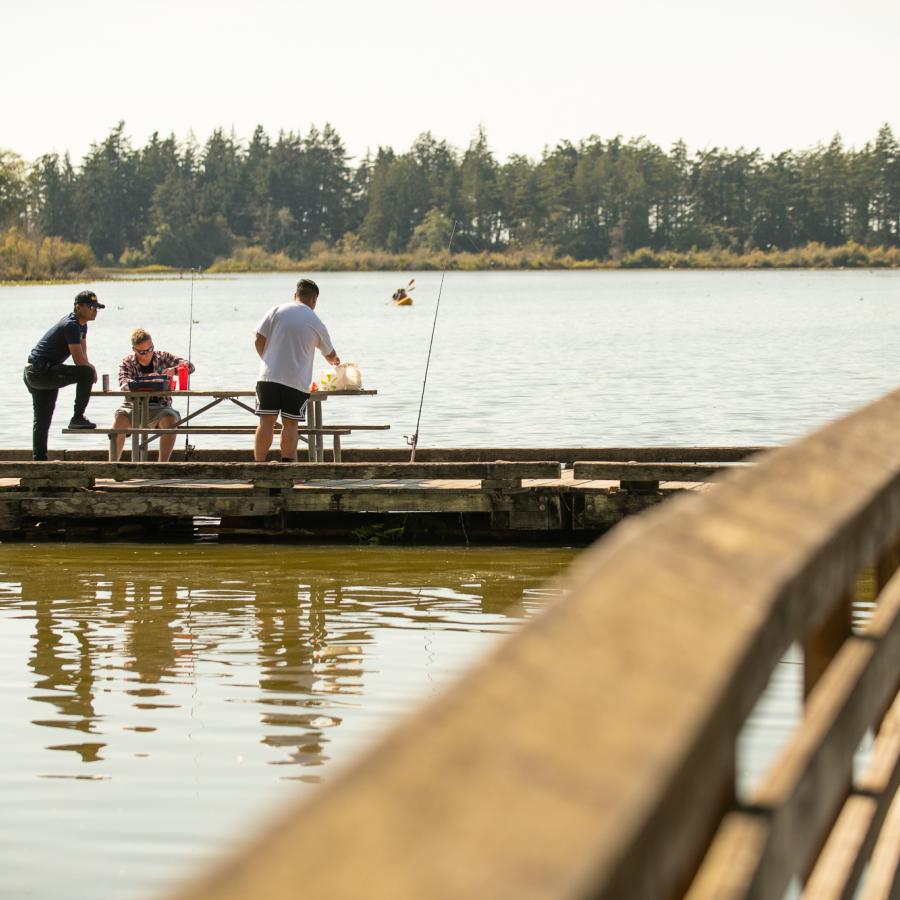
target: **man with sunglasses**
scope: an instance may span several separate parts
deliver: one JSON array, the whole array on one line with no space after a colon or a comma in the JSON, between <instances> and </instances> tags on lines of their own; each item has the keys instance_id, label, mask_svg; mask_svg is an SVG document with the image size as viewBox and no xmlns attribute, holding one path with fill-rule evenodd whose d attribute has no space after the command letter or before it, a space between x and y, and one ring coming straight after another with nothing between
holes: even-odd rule
<instances>
[{"instance_id":1,"label":"man with sunglasses","mask_svg":"<svg viewBox=\"0 0 900 900\"><path fill-rule=\"evenodd\" d=\"M143 375L174 375L180 363L185 362L191 374L196 369L192 363L165 351L155 349L151 335L142 328L136 328L131 335L132 353L122 359L118 373L119 386L124 390L128 390L129 382L139 380ZM149 398L149 426L174 429L181 417L179 412L173 408L170 396L155 396ZM176 440L174 433L160 435L159 462L169 462ZM132 425L132 410L130 402L126 401L126 405L117 410L113 428L124 429ZM121 457L126 435L118 433L116 460Z\"/></svg>"},{"instance_id":2,"label":"man with sunglasses","mask_svg":"<svg viewBox=\"0 0 900 900\"><path fill-rule=\"evenodd\" d=\"M95 321L99 309L104 309L106 305L99 303L96 293L85 289L76 295L73 310L45 333L29 354L23 377L33 403L33 460L48 460L48 435L60 387L76 384L73 416L68 427L78 429L92 429L97 426L84 416L90 398L92 386L97 380L96 370L88 360L86 339L89 322ZM64 364L71 355L74 365Z\"/></svg>"}]
</instances>

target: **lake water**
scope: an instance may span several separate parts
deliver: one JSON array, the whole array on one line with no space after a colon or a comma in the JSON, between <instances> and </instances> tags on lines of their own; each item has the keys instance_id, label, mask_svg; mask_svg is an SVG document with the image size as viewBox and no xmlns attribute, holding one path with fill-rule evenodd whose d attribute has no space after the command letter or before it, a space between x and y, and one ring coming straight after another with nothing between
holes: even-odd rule
<instances>
[{"instance_id":1,"label":"lake water","mask_svg":"<svg viewBox=\"0 0 900 900\"><path fill-rule=\"evenodd\" d=\"M796 436L895 387L900 343L900 271L715 271L447 273L443 289L420 430L420 446L629 446L659 444L774 444ZM322 288L318 309L343 359L360 365L365 386L379 390L376 398L333 399L325 419L392 424L390 433L354 433L346 445L400 447L414 431L441 273L310 273ZM255 327L270 306L289 300L297 277L287 274L199 278L194 284L191 354L198 368L192 384L199 389L254 387L258 363L251 344ZM115 375L120 358L130 351L129 331L140 325L152 333L156 346L187 356L190 320L190 279L92 283L106 307L89 329L89 355L100 371ZM71 309L76 285L0 287L0 301L9 314L0 339L1 358L12 391L0 409L3 447L30 447L30 399L20 380L26 355L46 328ZM63 390L51 436L51 447L105 447L105 439L59 435L70 413L73 388ZM390 293L415 274L414 306L399 309L389 304ZM110 422L117 400L94 399L89 412L99 423ZM249 437L197 437L211 446L250 447ZM232 407L206 420L252 423L252 417Z\"/></svg>"},{"instance_id":2,"label":"lake water","mask_svg":"<svg viewBox=\"0 0 900 900\"><path fill-rule=\"evenodd\" d=\"M0 545L0 790L0 896L46 900L143 900L228 847L287 798L318 783L553 598L541 585L573 558L571 550L175 546ZM450 273L446 276L421 427L421 446L557 446L681 444L771 444L790 439L893 388L900 341L899 272L660 272ZM440 274L416 273L415 306L393 309L387 299L411 274L313 274L322 288L319 310L343 359L357 362L377 397L328 401L331 420L392 423L390 433L353 435L348 446L399 446L414 429ZM194 286L192 349L196 388L250 388L256 379L253 328L271 305L290 299L295 278L284 274L199 279ZM186 279L93 284L107 308L91 327L88 352L100 371L114 374L135 326L148 328L157 347L188 354L190 282ZM31 408L20 374L28 351L45 329L68 311L79 285L0 287L8 318L0 340L11 393L0 409L3 447L29 447ZM800 658L789 653L740 747L739 768L744 786L758 776L795 720L800 706ZM50 447L104 447L104 438L64 437L72 388L62 391ZM116 400L96 398L89 414L100 423L111 417ZM248 446L250 439L214 437L209 446ZM235 410L218 413L220 422L245 414Z\"/></svg>"},{"instance_id":3,"label":"lake water","mask_svg":"<svg viewBox=\"0 0 900 900\"><path fill-rule=\"evenodd\" d=\"M379 732L444 687L453 676L549 601L544 582L568 564L574 551L557 549L304 548L195 546L157 547L79 545L31 547L0 545L0 796L0 897L42 900L126 900L151 896L238 841L289 798L311 789L359 752Z\"/></svg>"}]
</instances>

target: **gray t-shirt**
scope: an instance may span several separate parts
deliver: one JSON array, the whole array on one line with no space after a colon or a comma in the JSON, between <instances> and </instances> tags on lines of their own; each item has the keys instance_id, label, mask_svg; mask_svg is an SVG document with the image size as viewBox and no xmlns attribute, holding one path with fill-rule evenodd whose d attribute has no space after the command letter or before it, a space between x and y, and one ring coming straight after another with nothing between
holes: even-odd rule
<instances>
[{"instance_id":1,"label":"gray t-shirt","mask_svg":"<svg viewBox=\"0 0 900 900\"><path fill-rule=\"evenodd\" d=\"M256 328L256 332L267 339L258 376L259 381L277 382L307 393L311 384L315 351L318 347L324 357L335 352L328 331L312 309L295 300L276 307L269 311Z\"/></svg>"}]
</instances>

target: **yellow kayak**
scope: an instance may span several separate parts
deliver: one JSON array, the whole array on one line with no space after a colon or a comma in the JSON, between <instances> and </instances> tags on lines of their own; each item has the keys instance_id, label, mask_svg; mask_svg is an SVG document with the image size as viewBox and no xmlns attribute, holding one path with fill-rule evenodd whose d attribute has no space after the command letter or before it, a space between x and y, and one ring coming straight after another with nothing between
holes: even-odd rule
<instances>
[{"instance_id":1,"label":"yellow kayak","mask_svg":"<svg viewBox=\"0 0 900 900\"><path fill-rule=\"evenodd\" d=\"M412 305L412 298L408 296L392 301L395 306L408 306Z\"/></svg>"}]
</instances>

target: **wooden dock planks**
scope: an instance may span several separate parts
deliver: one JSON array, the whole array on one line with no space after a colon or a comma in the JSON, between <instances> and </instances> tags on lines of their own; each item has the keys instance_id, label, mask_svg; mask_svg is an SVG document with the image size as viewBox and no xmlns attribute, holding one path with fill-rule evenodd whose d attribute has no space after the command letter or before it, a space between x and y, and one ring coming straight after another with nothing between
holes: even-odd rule
<instances>
[{"instance_id":1,"label":"wooden dock planks","mask_svg":"<svg viewBox=\"0 0 900 900\"><path fill-rule=\"evenodd\" d=\"M97 460L14 461L0 459L0 532L9 538L36 521L93 523L106 532L121 518L149 519L240 518L248 534L255 519L260 534L315 533L317 516L328 515L329 534L335 534L335 516L346 515L348 535L357 527L359 515L484 516L487 532L596 533L678 491L697 489L701 482L668 482L664 485L616 481L615 475L635 476L634 463L580 463L565 470L556 458L504 460L496 450L493 459L457 459L401 462L390 459L333 463L256 463L236 460L159 463L104 462ZM579 467L601 464L603 479L579 477ZM692 480L714 471L715 466L689 463ZM456 523L464 535L468 533L467 522Z\"/></svg>"}]
</instances>

